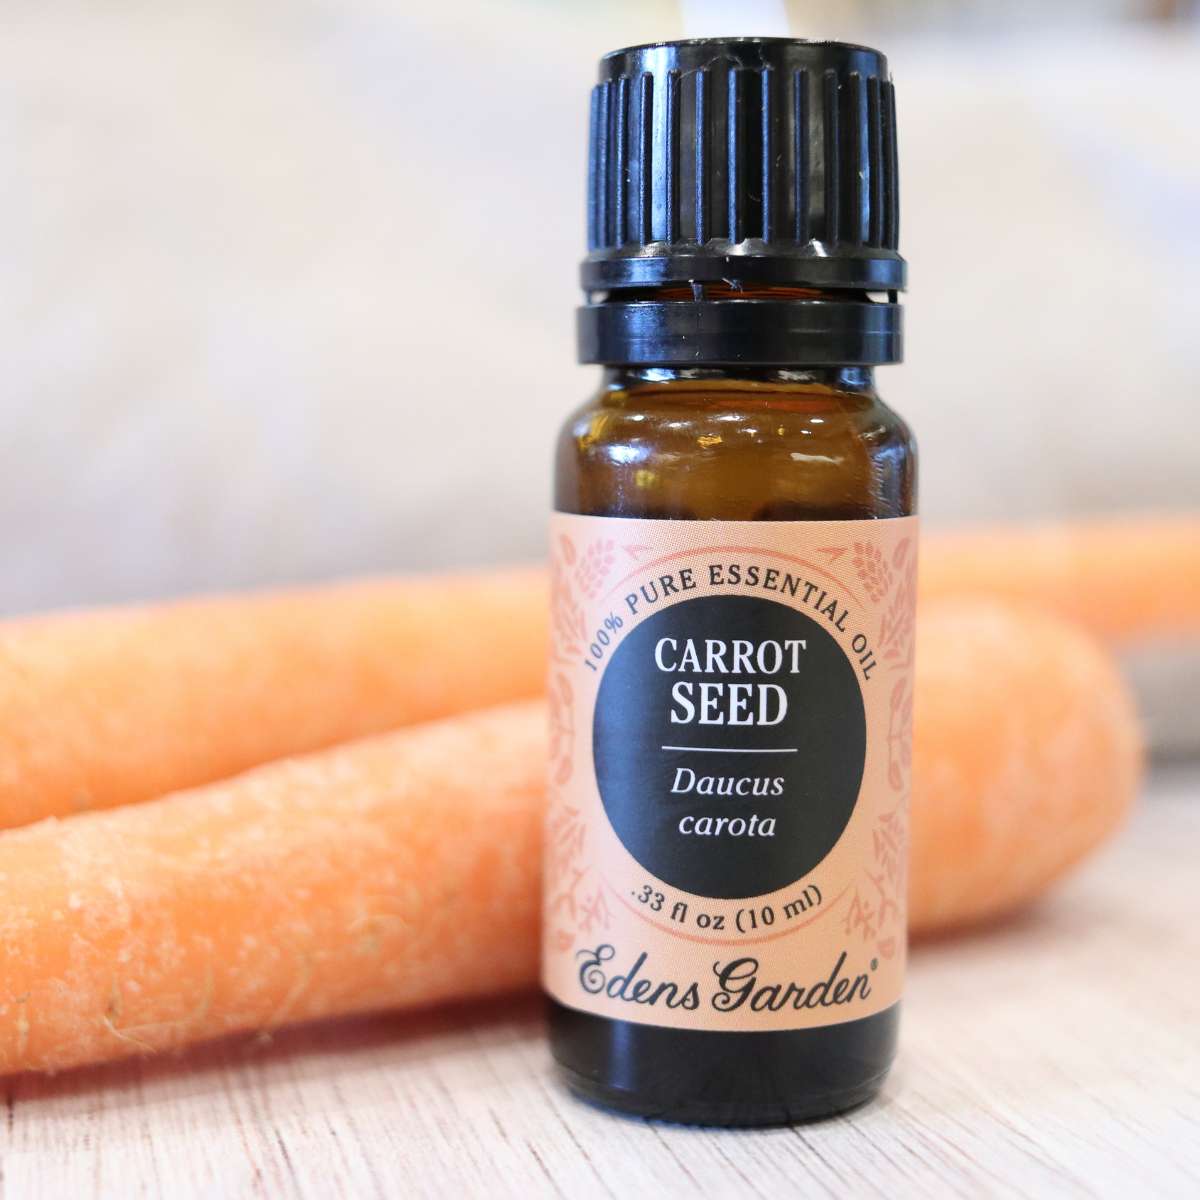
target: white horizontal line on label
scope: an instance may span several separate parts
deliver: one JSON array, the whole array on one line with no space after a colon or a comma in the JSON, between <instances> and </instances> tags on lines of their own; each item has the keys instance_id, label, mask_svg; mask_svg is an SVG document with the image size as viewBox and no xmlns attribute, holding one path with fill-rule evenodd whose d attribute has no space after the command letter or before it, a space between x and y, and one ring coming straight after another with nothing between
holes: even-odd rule
<instances>
[{"instance_id":1,"label":"white horizontal line on label","mask_svg":"<svg viewBox=\"0 0 1200 1200\"><path fill-rule=\"evenodd\" d=\"M687 751L705 753L797 753L799 748L731 748L664 745L660 748L665 751Z\"/></svg>"}]
</instances>

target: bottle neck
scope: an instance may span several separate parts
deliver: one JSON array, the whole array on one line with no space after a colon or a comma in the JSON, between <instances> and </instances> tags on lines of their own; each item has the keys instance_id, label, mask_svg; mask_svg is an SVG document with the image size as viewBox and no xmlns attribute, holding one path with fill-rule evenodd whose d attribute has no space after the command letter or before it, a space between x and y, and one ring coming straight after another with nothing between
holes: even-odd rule
<instances>
[{"instance_id":1,"label":"bottle neck","mask_svg":"<svg viewBox=\"0 0 1200 1200\"><path fill-rule=\"evenodd\" d=\"M604 369L603 386L606 390L633 390L639 386L710 381L732 381L771 385L817 387L845 393L874 394L874 369L868 366L791 366L783 367L728 364L706 364L686 366L632 365L609 366Z\"/></svg>"}]
</instances>

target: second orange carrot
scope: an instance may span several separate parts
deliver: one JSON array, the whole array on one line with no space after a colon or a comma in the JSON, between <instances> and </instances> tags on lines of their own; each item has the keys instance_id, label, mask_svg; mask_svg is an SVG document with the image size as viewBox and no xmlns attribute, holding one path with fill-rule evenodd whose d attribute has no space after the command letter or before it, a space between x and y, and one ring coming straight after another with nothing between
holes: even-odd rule
<instances>
[{"instance_id":1,"label":"second orange carrot","mask_svg":"<svg viewBox=\"0 0 1200 1200\"><path fill-rule=\"evenodd\" d=\"M0 828L142 800L229 776L261 763L412 723L542 693L548 618L541 570L514 570L367 581L322 587L16 620L0 623Z\"/></svg>"}]
</instances>

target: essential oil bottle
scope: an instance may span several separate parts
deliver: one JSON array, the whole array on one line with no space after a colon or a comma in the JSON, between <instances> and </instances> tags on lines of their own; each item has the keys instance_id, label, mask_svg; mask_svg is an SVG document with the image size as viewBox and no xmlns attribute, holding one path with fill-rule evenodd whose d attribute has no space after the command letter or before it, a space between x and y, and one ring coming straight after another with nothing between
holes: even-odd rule
<instances>
[{"instance_id":1,"label":"essential oil bottle","mask_svg":"<svg viewBox=\"0 0 1200 1200\"><path fill-rule=\"evenodd\" d=\"M580 361L603 367L600 391L565 422L558 444L552 536L551 795L547 826L543 973L554 1059L577 1095L627 1113L691 1123L752 1126L814 1118L856 1106L877 1092L894 1057L903 973L916 554L915 447L907 427L876 395L873 368L900 360L904 261L899 257L895 102L885 56L865 47L784 39L704 39L632 47L605 56L591 101L588 239L578 331Z\"/></svg>"}]
</instances>

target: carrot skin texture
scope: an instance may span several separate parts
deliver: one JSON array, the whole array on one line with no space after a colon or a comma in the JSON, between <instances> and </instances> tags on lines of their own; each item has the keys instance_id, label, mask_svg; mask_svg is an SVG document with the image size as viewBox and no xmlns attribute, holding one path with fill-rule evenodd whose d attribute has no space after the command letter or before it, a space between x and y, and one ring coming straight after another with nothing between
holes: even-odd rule
<instances>
[{"instance_id":1,"label":"carrot skin texture","mask_svg":"<svg viewBox=\"0 0 1200 1200\"><path fill-rule=\"evenodd\" d=\"M546 747L544 705L532 702L461 716L257 769L230 781L138 805L0 832L0 1072L58 1068L183 1046L207 1038L365 1010L407 1007L531 986L536 982ZM918 620L910 920L914 934L937 932L1010 911L1034 898L1119 824L1136 790L1139 766L1137 730L1130 700L1106 653L1085 635L1052 618L991 603L966 601L934 606Z\"/></svg>"},{"instance_id":2,"label":"carrot skin texture","mask_svg":"<svg viewBox=\"0 0 1200 1200\"><path fill-rule=\"evenodd\" d=\"M945 932L1013 911L1041 893L1120 826L1136 795L1142 771L1142 744L1133 699L1110 654L1079 627L1037 610L966 598L928 605L919 615L916 665L909 905L909 929L915 935Z\"/></svg>"},{"instance_id":3,"label":"carrot skin texture","mask_svg":"<svg viewBox=\"0 0 1200 1200\"><path fill-rule=\"evenodd\" d=\"M231 776L261 763L462 711L540 695L544 686L548 620L543 571L528 569L357 582L309 589L49 616L0 622L0 828L141 801Z\"/></svg>"},{"instance_id":4,"label":"carrot skin texture","mask_svg":"<svg viewBox=\"0 0 1200 1200\"><path fill-rule=\"evenodd\" d=\"M258 769L235 780L110 812L47 821L0 835L0 1072L59 1068L179 1047L207 1038L343 1013L426 1004L529 985L536 976L540 845L546 750L544 707L536 701L438 722Z\"/></svg>"}]
</instances>

